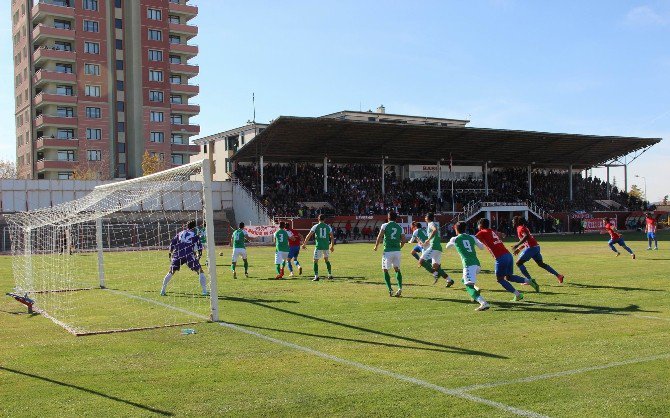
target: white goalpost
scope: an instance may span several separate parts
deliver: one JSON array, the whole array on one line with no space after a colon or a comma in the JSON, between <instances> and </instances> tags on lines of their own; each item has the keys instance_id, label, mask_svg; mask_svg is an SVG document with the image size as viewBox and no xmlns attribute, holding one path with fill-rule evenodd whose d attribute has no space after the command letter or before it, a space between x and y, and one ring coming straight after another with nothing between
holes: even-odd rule
<instances>
[{"instance_id":1,"label":"white goalpost","mask_svg":"<svg viewBox=\"0 0 670 418\"><path fill-rule=\"evenodd\" d=\"M15 293L27 296L34 301L34 309L76 335L118 332L196 323L207 317L214 321L219 321L212 183L209 159L200 161L139 178L97 186L91 193L79 199L48 208L8 215L12 246ZM186 228L188 222L195 222L202 247L202 257L197 260L197 252L175 272L167 287L166 295L160 295L163 279L173 265L181 264L168 257L171 240ZM203 295L198 272L200 267L205 272L207 294Z\"/></svg>"}]
</instances>

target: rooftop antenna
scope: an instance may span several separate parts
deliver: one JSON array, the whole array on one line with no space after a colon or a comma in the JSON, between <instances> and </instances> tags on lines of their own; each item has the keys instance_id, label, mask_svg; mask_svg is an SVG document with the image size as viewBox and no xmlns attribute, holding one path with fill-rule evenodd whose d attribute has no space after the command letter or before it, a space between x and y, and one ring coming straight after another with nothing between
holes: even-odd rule
<instances>
[{"instance_id":1,"label":"rooftop antenna","mask_svg":"<svg viewBox=\"0 0 670 418\"><path fill-rule=\"evenodd\" d=\"M253 115L253 123L255 124L256 111L255 104L255 94L256 93L252 92L252 97Z\"/></svg>"}]
</instances>

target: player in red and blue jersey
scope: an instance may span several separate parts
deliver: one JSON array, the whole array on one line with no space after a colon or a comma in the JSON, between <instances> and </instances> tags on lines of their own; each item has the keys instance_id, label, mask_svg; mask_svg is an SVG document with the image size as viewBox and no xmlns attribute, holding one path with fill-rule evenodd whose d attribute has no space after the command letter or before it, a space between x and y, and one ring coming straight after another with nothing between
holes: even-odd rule
<instances>
[{"instance_id":1,"label":"player in red and blue jersey","mask_svg":"<svg viewBox=\"0 0 670 418\"><path fill-rule=\"evenodd\" d=\"M515 216L512 222L517 234L519 241L513 246L514 254L520 253L518 258L516 264L523 275L528 279L532 279L524 263L532 259L536 262L537 265L555 276L560 284L564 282L564 276L560 274L550 266L544 262L541 253L539 244L528 228L526 219L521 216Z\"/></svg>"},{"instance_id":2,"label":"player in red and blue jersey","mask_svg":"<svg viewBox=\"0 0 670 418\"><path fill-rule=\"evenodd\" d=\"M655 250L658 250L658 242L656 236L657 224L656 220L652 214L649 212L645 214L646 218L645 231L647 235L648 243L648 250L652 250L652 240L655 244Z\"/></svg>"},{"instance_id":3,"label":"player in red and blue jersey","mask_svg":"<svg viewBox=\"0 0 670 418\"><path fill-rule=\"evenodd\" d=\"M292 264L294 263L298 269L298 274L302 275L302 268L297 258L298 258L300 252L300 248L302 241L302 236L299 232L292 228L287 230L289 234L289 252L287 260L290 273L290 276L293 276L293 268Z\"/></svg>"},{"instance_id":4,"label":"player in red and blue jersey","mask_svg":"<svg viewBox=\"0 0 670 418\"><path fill-rule=\"evenodd\" d=\"M496 231L490 229L490 220L483 218L478 221L478 226L479 232L474 236L484 244L495 259L495 273L498 283L506 290L515 295L513 301L518 301L523 299L523 294L516 290L510 282L525 284L531 285L536 291L539 291L539 285L532 279L524 278L513 274L514 260L511 253L507 249Z\"/></svg>"},{"instance_id":5,"label":"player in red and blue jersey","mask_svg":"<svg viewBox=\"0 0 670 418\"><path fill-rule=\"evenodd\" d=\"M175 235L170 244L169 251L169 255L171 262L169 272L165 275L160 295L165 296L167 286L174 273L180 270L181 265L185 264L194 272L198 273L203 295L207 295L206 278L199 261L202 254L203 247L201 242L201 238L195 231L196 225L196 221L190 221L187 225L185 229Z\"/></svg>"},{"instance_id":6,"label":"player in red and blue jersey","mask_svg":"<svg viewBox=\"0 0 670 418\"><path fill-rule=\"evenodd\" d=\"M610 236L608 244L612 251L615 252L617 257L621 254L619 252L614 245L617 244L623 248L631 254L632 259L635 259L636 257L634 253L625 243L623 238L617 229L616 226L611 223L611 218L607 217L603 219L605 223L604 227L606 231Z\"/></svg>"}]
</instances>

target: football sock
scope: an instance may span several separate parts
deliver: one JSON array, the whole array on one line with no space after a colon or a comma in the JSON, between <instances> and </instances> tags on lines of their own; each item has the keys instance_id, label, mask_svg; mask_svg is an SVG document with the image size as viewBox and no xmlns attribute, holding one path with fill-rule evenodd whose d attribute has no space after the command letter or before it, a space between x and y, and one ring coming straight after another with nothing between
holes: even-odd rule
<instances>
[{"instance_id":1,"label":"football sock","mask_svg":"<svg viewBox=\"0 0 670 418\"><path fill-rule=\"evenodd\" d=\"M473 285L469 284L470 285L466 285L465 288L466 291L473 300L477 300L480 296L480 293L475 289Z\"/></svg>"},{"instance_id":2,"label":"football sock","mask_svg":"<svg viewBox=\"0 0 670 418\"><path fill-rule=\"evenodd\" d=\"M388 272L389 271L384 271L384 280L386 284L387 288L389 292L392 291L390 275Z\"/></svg>"},{"instance_id":3,"label":"football sock","mask_svg":"<svg viewBox=\"0 0 670 418\"><path fill-rule=\"evenodd\" d=\"M313 267L315 276L318 276L319 272L318 262L314 262Z\"/></svg>"},{"instance_id":4,"label":"football sock","mask_svg":"<svg viewBox=\"0 0 670 418\"><path fill-rule=\"evenodd\" d=\"M475 300L481 304L487 303L486 302L486 301L482 296L478 296Z\"/></svg>"},{"instance_id":5,"label":"football sock","mask_svg":"<svg viewBox=\"0 0 670 418\"><path fill-rule=\"evenodd\" d=\"M448 278L448 274L440 267L439 269L438 267L438 273L441 277Z\"/></svg>"},{"instance_id":6,"label":"football sock","mask_svg":"<svg viewBox=\"0 0 670 418\"><path fill-rule=\"evenodd\" d=\"M294 260L296 266L300 267L300 264L298 260L296 260L298 259Z\"/></svg>"},{"instance_id":7,"label":"football sock","mask_svg":"<svg viewBox=\"0 0 670 418\"><path fill-rule=\"evenodd\" d=\"M518 267L521 272L523 275L525 277L530 280L531 278L531 277L525 265L523 264L519 264Z\"/></svg>"},{"instance_id":8,"label":"football sock","mask_svg":"<svg viewBox=\"0 0 670 418\"><path fill-rule=\"evenodd\" d=\"M206 282L206 278L204 273L199 273L199 278L200 284L202 288L202 292L205 293L207 292Z\"/></svg>"},{"instance_id":9,"label":"football sock","mask_svg":"<svg viewBox=\"0 0 670 418\"><path fill-rule=\"evenodd\" d=\"M163 293L165 293L167 286L173 275L172 273L167 273L163 281L163 283L161 291Z\"/></svg>"},{"instance_id":10,"label":"football sock","mask_svg":"<svg viewBox=\"0 0 670 418\"><path fill-rule=\"evenodd\" d=\"M503 279L498 279L498 283L506 290L511 293L515 293L516 295L516 290L507 280Z\"/></svg>"},{"instance_id":11,"label":"football sock","mask_svg":"<svg viewBox=\"0 0 670 418\"><path fill-rule=\"evenodd\" d=\"M547 264L545 264L541 267L544 269L555 276L559 276L559 273L555 270L549 265Z\"/></svg>"},{"instance_id":12,"label":"football sock","mask_svg":"<svg viewBox=\"0 0 670 418\"><path fill-rule=\"evenodd\" d=\"M652 246L652 238L650 237L648 237L648 247L651 248Z\"/></svg>"},{"instance_id":13,"label":"football sock","mask_svg":"<svg viewBox=\"0 0 670 418\"><path fill-rule=\"evenodd\" d=\"M325 262L329 276L330 275L332 274L331 267L331 263L329 261L325 261Z\"/></svg>"},{"instance_id":14,"label":"football sock","mask_svg":"<svg viewBox=\"0 0 670 418\"><path fill-rule=\"evenodd\" d=\"M618 254L620 252L613 246L615 245L611 244L609 245L612 251Z\"/></svg>"},{"instance_id":15,"label":"football sock","mask_svg":"<svg viewBox=\"0 0 670 418\"><path fill-rule=\"evenodd\" d=\"M275 264L275 267L277 275L281 274L280 273L280 264Z\"/></svg>"},{"instance_id":16,"label":"football sock","mask_svg":"<svg viewBox=\"0 0 670 418\"><path fill-rule=\"evenodd\" d=\"M231 265L231 271L235 272L236 267L236 263L234 262L232 262Z\"/></svg>"},{"instance_id":17,"label":"football sock","mask_svg":"<svg viewBox=\"0 0 670 418\"><path fill-rule=\"evenodd\" d=\"M288 265L289 270L292 274L293 270L292 262L290 262L290 261L287 263Z\"/></svg>"},{"instance_id":18,"label":"football sock","mask_svg":"<svg viewBox=\"0 0 670 418\"><path fill-rule=\"evenodd\" d=\"M402 289L402 273L399 271L398 270L395 274L395 277L398 284L398 288L401 289Z\"/></svg>"},{"instance_id":19,"label":"football sock","mask_svg":"<svg viewBox=\"0 0 670 418\"><path fill-rule=\"evenodd\" d=\"M510 275L512 276L508 276L508 281L519 283L527 283L532 279L528 279L515 275Z\"/></svg>"},{"instance_id":20,"label":"football sock","mask_svg":"<svg viewBox=\"0 0 670 418\"><path fill-rule=\"evenodd\" d=\"M416 253L412 253L412 256L417 260L421 259L420 258L420 256Z\"/></svg>"},{"instance_id":21,"label":"football sock","mask_svg":"<svg viewBox=\"0 0 670 418\"><path fill-rule=\"evenodd\" d=\"M428 260L423 260L422 265L429 273L431 273L433 272L432 265Z\"/></svg>"},{"instance_id":22,"label":"football sock","mask_svg":"<svg viewBox=\"0 0 670 418\"><path fill-rule=\"evenodd\" d=\"M248 271L248 262L245 258L243 261L245 273L249 272Z\"/></svg>"},{"instance_id":23,"label":"football sock","mask_svg":"<svg viewBox=\"0 0 670 418\"><path fill-rule=\"evenodd\" d=\"M624 244L624 245L621 246L625 249L625 250L631 254L633 254L633 252L628 246Z\"/></svg>"}]
</instances>

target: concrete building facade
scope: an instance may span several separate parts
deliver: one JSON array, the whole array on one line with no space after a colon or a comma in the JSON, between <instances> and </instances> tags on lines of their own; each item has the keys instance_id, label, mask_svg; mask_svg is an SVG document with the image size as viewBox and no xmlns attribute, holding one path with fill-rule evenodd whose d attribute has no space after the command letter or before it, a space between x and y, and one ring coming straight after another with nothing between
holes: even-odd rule
<instances>
[{"instance_id":1,"label":"concrete building facade","mask_svg":"<svg viewBox=\"0 0 670 418\"><path fill-rule=\"evenodd\" d=\"M30 179L113 178L130 178L141 176L141 163L145 151L164 161L166 167L187 163L191 154L197 153L198 147L190 144L190 138L199 133L199 126L192 124L190 119L199 113L199 107L190 101L200 90L188 81L198 74L198 67L188 62L198 54L198 47L189 43L198 33L198 28L188 23L198 12L198 8L182 0L13 0L11 4L14 51L14 77L16 109L17 171L20 178Z\"/></svg>"}]
</instances>

